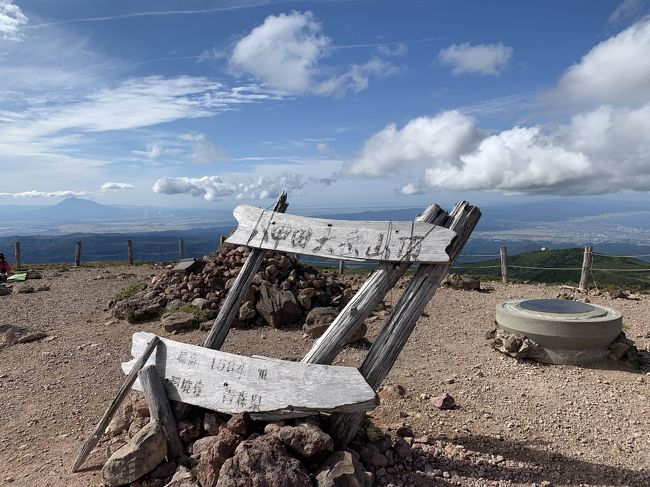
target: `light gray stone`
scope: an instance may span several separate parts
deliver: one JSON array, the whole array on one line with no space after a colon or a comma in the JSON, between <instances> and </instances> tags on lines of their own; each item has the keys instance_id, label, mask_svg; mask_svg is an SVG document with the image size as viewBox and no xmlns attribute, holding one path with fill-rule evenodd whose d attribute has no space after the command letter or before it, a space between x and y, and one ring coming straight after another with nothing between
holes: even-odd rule
<instances>
[{"instance_id":1,"label":"light gray stone","mask_svg":"<svg viewBox=\"0 0 650 487\"><path fill-rule=\"evenodd\" d=\"M112 487L130 483L155 469L160 462L167 456L167 438L163 427L159 422L151 421L143 428L124 446L116 451L108 460L102 470L102 476L106 484Z\"/></svg>"}]
</instances>

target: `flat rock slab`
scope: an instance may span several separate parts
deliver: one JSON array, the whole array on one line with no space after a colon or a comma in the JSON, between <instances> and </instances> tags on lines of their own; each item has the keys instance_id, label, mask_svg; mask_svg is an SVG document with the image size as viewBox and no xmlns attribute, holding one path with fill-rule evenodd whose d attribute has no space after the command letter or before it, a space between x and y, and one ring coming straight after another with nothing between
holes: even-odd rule
<instances>
[{"instance_id":1,"label":"flat rock slab","mask_svg":"<svg viewBox=\"0 0 650 487\"><path fill-rule=\"evenodd\" d=\"M302 363L259 357L246 357L161 338L161 342L146 364L155 365L170 399L229 414L235 414L244 412L255 413L256 418L273 417L277 414L288 417L321 412L352 412L373 410L377 403L375 393L356 368ZM140 332L133 335L132 356L139 357L154 334ZM121 364L123 371L128 374L136 360ZM140 385L137 380L133 387L141 391Z\"/></svg>"},{"instance_id":2,"label":"flat rock slab","mask_svg":"<svg viewBox=\"0 0 650 487\"><path fill-rule=\"evenodd\" d=\"M173 273L189 273L200 268L201 266L201 262L197 260L193 259L189 259L185 260L181 260L172 270Z\"/></svg>"},{"instance_id":3,"label":"flat rock slab","mask_svg":"<svg viewBox=\"0 0 650 487\"><path fill-rule=\"evenodd\" d=\"M22 343L28 343L42 339L48 336L44 331L32 330L24 327L11 325L0 325L0 348Z\"/></svg>"}]
</instances>

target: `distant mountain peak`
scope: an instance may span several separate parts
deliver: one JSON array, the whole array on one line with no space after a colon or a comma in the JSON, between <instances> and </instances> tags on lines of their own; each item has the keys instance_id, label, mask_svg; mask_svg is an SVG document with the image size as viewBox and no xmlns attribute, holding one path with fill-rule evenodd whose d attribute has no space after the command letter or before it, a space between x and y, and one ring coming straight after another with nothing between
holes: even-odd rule
<instances>
[{"instance_id":1,"label":"distant mountain peak","mask_svg":"<svg viewBox=\"0 0 650 487\"><path fill-rule=\"evenodd\" d=\"M87 199L75 197L68 197L53 205L47 208L34 211L32 215L38 218L49 219L56 221L81 221L132 218L139 216L140 211L123 209L103 204Z\"/></svg>"}]
</instances>

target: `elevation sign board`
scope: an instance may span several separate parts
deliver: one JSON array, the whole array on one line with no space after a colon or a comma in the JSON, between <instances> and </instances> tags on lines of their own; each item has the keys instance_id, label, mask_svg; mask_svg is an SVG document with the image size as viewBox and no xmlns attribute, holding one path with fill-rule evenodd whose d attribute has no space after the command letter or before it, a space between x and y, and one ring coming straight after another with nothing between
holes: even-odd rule
<instances>
[{"instance_id":1,"label":"elevation sign board","mask_svg":"<svg viewBox=\"0 0 650 487\"><path fill-rule=\"evenodd\" d=\"M199 406L208 409L229 414L246 412L257 413L257 417L263 417L263 413L285 413L288 418L291 412L348 412L373 410L377 403L375 393L356 368L324 365L308 364L258 357L242 356L160 338L160 343L145 365L155 365L169 399ZM133 335L132 350L133 360L122 364L122 369L127 375L154 335L150 333L138 332ZM140 383L136 380L132 388L141 390Z\"/></svg>"},{"instance_id":2,"label":"elevation sign board","mask_svg":"<svg viewBox=\"0 0 650 487\"><path fill-rule=\"evenodd\" d=\"M411 221L364 221L330 220L297 216L279 213L247 205L240 205L234 209L234 215L239 224L236 230L226 241L231 244L317 256L326 258L359 261L365 260L382 261L400 261L433 263L450 261L446 250L456 233L446 228L423 222Z\"/></svg>"}]
</instances>

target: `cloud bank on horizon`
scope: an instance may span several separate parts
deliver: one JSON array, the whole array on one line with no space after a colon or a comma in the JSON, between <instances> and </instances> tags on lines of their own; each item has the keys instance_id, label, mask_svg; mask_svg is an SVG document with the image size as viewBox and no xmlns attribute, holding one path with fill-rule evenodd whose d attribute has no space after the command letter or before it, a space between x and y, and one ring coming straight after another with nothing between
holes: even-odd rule
<instances>
[{"instance_id":1,"label":"cloud bank on horizon","mask_svg":"<svg viewBox=\"0 0 650 487\"><path fill-rule=\"evenodd\" d=\"M179 195L210 202L233 199L264 200L282 191L352 204L358 196L380 190L395 203L437 191L479 191L509 195L593 195L625 191L650 191L650 18L644 1L625 0L612 11L600 10L592 32L581 31L583 49L570 56L560 51L563 42L579 34L568 31L556 46L554 70L538 61L528 41L500 28L480 38L464 26L462 11L436 12L444 18L433 28L418 24L418 9L408 3L398 12L410 22L394 22L395 32L387 32L367 18L364 5L348 6L349 18L343 22L316 1L304 10L285 11L281 5L225 3L221 8L129 11L101 14L86 6L88 15L74 17L16 0L0 0L0 165L13 168L6 176L14 192L0 193L0 198L37 198L93 195L105 198L146 198ZM143 45L138 31L121 31L125 25L137 26L145 17L157 22L179 21L160 40L165 49L148 48L147 56L124 56L125 47ZM103 47L106 39L86 24L104 24L116 51ZM387 19L398 13L390 3L379 2L375 13ZM598 39L605 24L617 30Z\"/></svg>"}]
</instances>

